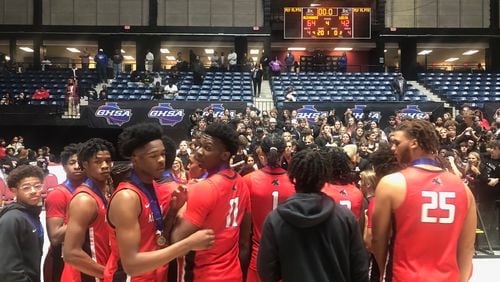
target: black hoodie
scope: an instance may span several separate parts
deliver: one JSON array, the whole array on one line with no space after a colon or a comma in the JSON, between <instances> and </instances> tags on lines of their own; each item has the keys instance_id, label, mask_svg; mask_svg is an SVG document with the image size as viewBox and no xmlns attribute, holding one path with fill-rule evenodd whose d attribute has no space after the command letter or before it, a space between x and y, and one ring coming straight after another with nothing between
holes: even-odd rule
<instances>
[{"instance_id":1,"label":"black hoodie","mask_svg":"<svg viewBox=\"0 0 500 282\"><path fill-rule=\"evenodd\" d=\"M368 281L368 257L362 241L358 223L351 212L335 203L331 198L322 193L297 193L284 202L268 216L264 224L257 261L258 271L263 282L276 281L282 280L286 282L291 281L323 282L328 281Z\"/></svg>"},{"instance_id":2,"label":"black hoodie","mask_svg":"<svg viewBox=\"0 0 500 282\"><path fill-rule=\"evenodd\" d=\"M39 219L40 207L31 207L16 203L12 203L3 208L0 213L0 281L40 281L40 266L43 249L43 228Z\"/></svg>"}]
</instances>

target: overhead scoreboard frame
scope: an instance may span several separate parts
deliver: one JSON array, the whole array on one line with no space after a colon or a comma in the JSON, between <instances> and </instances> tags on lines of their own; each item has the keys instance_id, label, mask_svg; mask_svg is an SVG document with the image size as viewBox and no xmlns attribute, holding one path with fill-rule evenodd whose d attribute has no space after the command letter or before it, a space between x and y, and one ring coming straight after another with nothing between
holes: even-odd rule
<instances>
[{"instance_id":1,"label":"overhead scoreboard frame","mask_svg":"<svg viewBox=\"0 0 500 282\"><path fill-rule=\"evenodd\" d=\"M284 39L371 39L371 7L284 7Z\"/></svg>"}]
</instances>

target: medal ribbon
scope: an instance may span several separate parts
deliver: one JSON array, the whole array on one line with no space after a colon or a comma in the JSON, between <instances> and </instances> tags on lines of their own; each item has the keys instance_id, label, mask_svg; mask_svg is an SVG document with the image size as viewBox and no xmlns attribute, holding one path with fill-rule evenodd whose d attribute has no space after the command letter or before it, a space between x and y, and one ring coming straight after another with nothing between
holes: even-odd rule
<instances>
[{"instance_id":1,"label":"medal ribbon","mask_svg":"<svg viewBox=\"0 0 500 282\"><path fill-rule=\"evenodd\" d=\"M418 165L430 165L438 167L442 167L440 166L442 165L433 159L427 158L420 158L415 160L409 165L413 166Z\"/></svg>"},{"instance_id":2,"label":"medal ribbon","mask_svg":"<svg viewBox=\"0 0 500 282\"><path fill-rule=\"evenodd\" d=\"M71 183L68 179L66 179L63 184L70 192L72 195L74 191L75 190Z\"/></svg>"},{"instance_id":3,"label":"medal ribbon","mask_svg":"<svg viewBox=\"0 0 500 282\"><path fill-rule=\"evenodd\" d=\"M157 197L156 192L151 193L151 191L145 187L136 174L135 171L132 171L131 176L131 180L135 186L139 188L146 196L150 204L154 219L157 231L157 233L161 233L163 230L163 218Z\"/></svg>"},{"instance_id":4,"label":"medal ribbon","mask_svg":"<svg viewBox=\"0 0 500 282\"><path fill-rule=\"evenodd\" d=\"M84 182L85 184L91 188L91 190L99 196L107 208L108 205L108 202L103 193L95 183L89 178L87 178Z\"/></svg>"}]
</instances>

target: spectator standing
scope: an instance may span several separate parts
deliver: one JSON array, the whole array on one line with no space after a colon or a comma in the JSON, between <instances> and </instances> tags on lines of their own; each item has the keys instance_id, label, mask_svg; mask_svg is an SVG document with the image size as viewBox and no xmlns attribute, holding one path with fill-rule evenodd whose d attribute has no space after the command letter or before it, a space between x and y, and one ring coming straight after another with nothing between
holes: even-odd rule
<instances>
[{"instance_id":1,"label":"spectator standing","mask_svg":"<svg viewBox=\"0 0 500 282\"><path fill-rule=\"evenodd\" d=\"M338 66L338 70L341 72L346 72L347 70L347 56L345 52L343 52L342 56L338 58L338 63L337 61Z\"/></svg>"},{"instance_id":2,"label":"spectator standing","mask_svg":"<svg viewBox=\"0 0 500 282\"><path fill-rule=\"evenodd\" d=\"M295 59L292 53L290 52L289 51L285 59L285 64L287 73L291 72L293 65L294 67Z\"/></svg>"},{"instance_id":3,"label":"spectator standing","mask_svg":"<svg viewBox=\"0 0 500 282\"><path fill-rule=\"evenodd\" d=\"M263 77L264 79L268 79L269 71L269 67L270 59L266 52L263 49L262 54L262 55L259 62L263 71Z\"/></svg>"},{"instance_id":4,"label":"spectator standing","mask_svg":"<svg viewBox=\"0 0 500 282\"><path fill-rule=\"evenodd\" d=\"M406 82L401 73L399 73L393 80L391 85L396 98L399 101L403 101L405 92L407 87Z\"/></svg>"},{"instance_id":5,"label":"spectator standing","mask_svg":"<svg viewBox=\"0 0 500 282\"><path fill-rule=\"evenodd\" d=\"M106 82L107 78L107 72L108 58L106 54L104 53L103 49L99 49L97 54L95 55L94 60L95 61L98 73L98 82L101 83Z\"/></svg>"},{"instance_id":6,"label":"spectator standing","mask_svg":"<svg viewBox=\"0 0 500 282\"><path fill-rule=\"evenodd\" d=\"M211 58L211 70L213 71L217 71L219 70L221 65L221 61L219 56L217 52L218 51L214 51L214 52Z\"/></svg>"},{"instance_id":7,"label":"spectator standing","mask_svg":"<svg viewBox=\"0 0 500 282\"><path fill-rule=\"evenodd\" d=\"M260 97L261 91L261 87L263 75L263 73L262 69L259 64L255 64L255 65L251 72L253 84L254 96L256 97Z\"/></svg>"},{"instance_id":8,"label":"spectator standing","mask_svg":"<svg viewBox=\"0 0 500 282\"><path fill-rule=\"evenodd\" d=\"M146 72L152 72L153 70L154 61L154 57L153 53L149 50L147 50L147 53L145 57L145 68Z\"/></svg>"},{"instance_id":9,"label":"spectator standing","mask_svg":"<svg viewBox=\"0 0 500 282\"><path fill-rule=\"evenodd\" d=\"M79 116L80 115L79 110L79 97L77 91L77 85L76 80L70 78L68 81L66 89L66 94L68 106L68 115L73 118L75 118Z\"/></svg>"},{"instance_id":10,"label":"spectator standing","mask_svg":"<svg viewBox=\"0 0 500 282\"><path fill-rule=\"evenodd\" d=\"M8 180L8 186L16 198L16 202L8 205L1 210L0 217L0 248L2 251L2 255L0 259L0 273L2 281L40 281L40 262L43 250L44 232L39 216L41 209L39 205L41 198L41 193L43 186L43 173L41 169L35 166L25 165L17 168L10 173Z\"/></svg>"},{"instance_id":11,"label":"spectator standing","mask_svg":"<svg viewBox=\"0 0 500 282\"><path fill-rule=\"evenodd\" d=\"M124 59L123 55L121 54L121 50L117 49L116 49L114 54L112 58L113 66L113 72L115 80L118 76L118 75L122 70L122 63Z\"/></svg>"},{"instance_id":12,"label":"spectator standing","mask_svg":"<svg viewBox=\"0 0 500 282\"><path fill-rule=\"evenodd\" d=\"M278 58L279 57L275 57L275 59L270 62L269 65L270 68L273 76L279 76L281 71L281 67L282 65Z\"/></svg>"},{"instance_id":13,"label":"spectator standing","mask_svg":"<svg viewBox=\"0 0 500 282\"><path fill-rule=\"evenodd\" d=\"M79 56L81 59L82 69L85 71L89 69L90 53L89 53L87 48L84 48L81 55Z\"/></svg>"},{"instance_id":14,"label":"spectator standing","mask_svg":"<svg viewBox=\"0 0 500 282\"><path fill-rule=\"evenodd\" d=\"M227 59L228 59L229 70L233 72L236 71L237 67L237 57L238 57L236 52L233 51L235 50L231 50L231 51L228 55Z\"/></svg>"},{"instance_id":15,"label":"spectator standing","mask_svg":"<svg viewBox=\"0 0 500 282\"><path fill-rule=\"evenodd\" d=\"M269 214L263 225L257 261L257 268L262 282L273 281L368 281L368 259L358 224L352 213L336 204L331 198L320 192L330 174L329 161L326 155L317 150L305 149L295 154L288 170L289 178L294 185L297 193L290 197Z\"/></svg>"}]
</instances>

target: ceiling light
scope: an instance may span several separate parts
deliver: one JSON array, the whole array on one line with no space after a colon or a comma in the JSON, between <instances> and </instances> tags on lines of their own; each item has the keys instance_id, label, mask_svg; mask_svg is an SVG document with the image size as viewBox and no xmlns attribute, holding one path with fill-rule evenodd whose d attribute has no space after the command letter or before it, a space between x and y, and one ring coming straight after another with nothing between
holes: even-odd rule
<instances>
[{"instance_id":1,"label":"ceiling light","mask_svg":"<svg viewBox=\"0 0 500 282\"><path fill-rule=\"evenodd\" d=\"M259 53L259 49L251 49L250 52L251 55L258 55Z\"/></svg>"},{"instance_id":2,"label":"ceiling light","mask_svg":"<svg viewBox=\"0 0 500 282\"><path fill-rule=\"evenodd\" d=\"M166 54L170 53L169 49L165 48L161 48L160 51L161 53Z\"/></svg>"},{"instance_id":3,"label":"ceiling light","mask_svg":"<svg viewBox=\"0 0 500 282\"><path fill-rule=\"evenodd\" d=\"M479 52L479 50L469 50L463 53L461 54L463 55L467 55L467 56L475 54Z\"/></svg>"},{"instance_id":4,"label":"ceiling light","mask_svg":"<svg viewBox=\"0 0 500 282\"><path fill-rule=\"evenodd\" d=\"M387 49L384 49L384 53L387 53Z\"/></svg>"},{"instance_id":5,"label":"ceiling light","mask_svg":"<svg viewBox=\"0 0 500 282\"><path fill-rule=\"evenodd\" d=\"M173 56L166 56L166 59L170 61L174 61L177 59Z\"/></svg>"},{"instance_id":6,"label":"ceiling light","mask_svg":"<svg viewBox=\"0 0 500 282\"><path fill-rule=\"evenodd\" d=\"M5 56L6 61L10 61L11 57L10 59L10 56Z\"/></svg>"},{"instance_id":7,"label":"ceiling light","mask_svg":"<svg viewBox=\"0 0 500 282\"><path fill-rule=\"evenodd\" d=\"M134 60L135 60L133 56L131 56L127 55L122 57L126 60L131 60L129 61Z\"/></svg>"},{"instance_id":8,"label":"ceiling light","mask_svg":"<svg viewBox=\"0 0 500 282\"><path fill-rule=\"evenodd\" d=\"M20 49L26 52L30 52L31 53L35 51L31 48L27 47L21 47L18 49Z\"/></svg>"},{"instance_id":9,"label":"ceiling light","mask_svg":"<svg viewBox=\"0 0 500 282\"><path fill-rule=\"evenodd\" d=\"M316 7L321 6L321 4L317 3L313 3L309 5L312 7Z\"/></svg>"},{"instance_id":10,"label":"ceiling light","mask_svg":"<svg viewBox=\"0 0 500 282\"><path fill-rule=\"evenodd\" d=\"M444 61L446 62L453 62L459 60L459 58L455 57L451 57L453 58L449 58Z\"/></svg>"},{"instance_id":11,"label":"ceiling light","mask_svg":"<svg viewBox=\"0 0 500 282\"><path fill-rule=\"evenodd\" d=\"M121 53L125 53L127 52L123 49L121 49Z\"/></svg>"},{"instance_id":12,"label":"ceiling light","mask_svg":"<svg viewBox=\"0 0 500 282\"><path fill-rule=\"evenodd\" d=\"M206 49L204 50L206 54L214 54L214 49Z\"/></svg>"},{"instance_id":13,"label":"ceiling light","mask_svg":"<svg viewBox=\"0 0 500 282\"><path fill-rule=\"evenodd\" d=\"M427 55L431 53L433 51L431 50L423 50L419 52L418 55Z\"/></svg>"},{"instance_id":14,"label":"ceiling light","mask_svg":"<svg viewBox=\"0 0 500 282\"><path fill-rule=\"evenodd\" d=\"M290 47L286 50L291 51L304 51L307 49L304 47Z\"/></svg>"},{"instance_id":15,"label":"ceiling light","mask_svg":"<svg viewBox=\"0 0 500 282\"><path fill-rule=\"evenodd\" d=\"M69 47L65 49L73 53L80 53L80 50L79 50L75 48L69 48Z\"/></svg>"},{"instance_id":16,"label":"ceiling light","mask_svg":"<svg viewBox=\"0 0 500 282\"><path fill-rule=\"evenodd\" d=\"M350 51L354 48L348 47L337 47L333 49L336 51Z\"/></svg>"}]
</instances>

